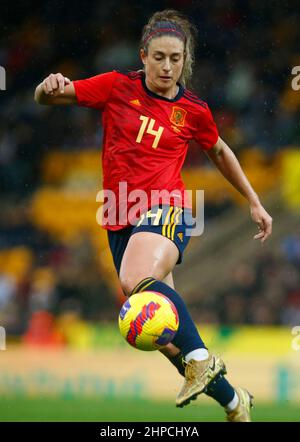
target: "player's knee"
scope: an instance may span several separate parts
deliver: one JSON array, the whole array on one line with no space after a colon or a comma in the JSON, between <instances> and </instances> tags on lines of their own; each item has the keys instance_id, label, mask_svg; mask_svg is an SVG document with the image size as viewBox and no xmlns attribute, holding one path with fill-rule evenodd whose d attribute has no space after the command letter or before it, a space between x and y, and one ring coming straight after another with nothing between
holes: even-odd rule
<instances>
[{"instance_id":1,"label":"player's knee","mask_svg":"<svg viewBox=\"0 0 300 442\"><path fill-rule=\"evenodd\" d=\"M126 275L120 276L120 283L123 291L125 295L129 297L132 293L135 288L141 282L146 278L150 276L154 277L156 276L148 275L142 275L138 276L134 274L132 275Z\"/></svg>"}]
</instances>

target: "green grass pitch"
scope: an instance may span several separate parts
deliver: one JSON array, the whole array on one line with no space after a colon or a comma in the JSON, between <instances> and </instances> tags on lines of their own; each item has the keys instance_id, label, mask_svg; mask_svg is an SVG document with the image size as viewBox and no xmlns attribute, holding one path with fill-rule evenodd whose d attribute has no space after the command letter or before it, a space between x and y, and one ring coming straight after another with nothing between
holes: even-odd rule
<instances>
[{"instance_id":1,"label":"green grass pitch","mask_svg":"<svg viewBox=\"0 0 300 442\"><path fill-rule=\"evenodd\" d=\"M113 422L123 421L128 422L200 422L213 422L224 421L224 411L216 404L203 404L197 402L178 410L172 402L160 402L138 399L118 399L60 398L28 398L20 396L18 397L2 397L0 403L0 422L17 421L37 421L41 422L62 421L74 422L78 421ZM252 413L253 421L278 422L296 421L300 423L300 405L288 403L280 404L267 404L257 403Z\"/></svg>"}]
</instances>

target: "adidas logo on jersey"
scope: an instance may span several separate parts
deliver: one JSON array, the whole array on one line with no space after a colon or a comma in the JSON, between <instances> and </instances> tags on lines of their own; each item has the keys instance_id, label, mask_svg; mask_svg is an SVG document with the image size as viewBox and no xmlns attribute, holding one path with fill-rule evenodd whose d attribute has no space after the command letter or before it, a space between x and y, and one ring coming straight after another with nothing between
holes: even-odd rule
<instances>
[{"instance_id":1,"label":"adidas logo on jersey","mask_svg":"<svg viewBox=\"0 0 300 442\"><path fill-rule=\"evenodd\" d=\"M139 100L140 99L134 99L136 100L131 100L130 103L136 105L137 106L141 106L141 104Z\"/></svg>"}]
</instances>

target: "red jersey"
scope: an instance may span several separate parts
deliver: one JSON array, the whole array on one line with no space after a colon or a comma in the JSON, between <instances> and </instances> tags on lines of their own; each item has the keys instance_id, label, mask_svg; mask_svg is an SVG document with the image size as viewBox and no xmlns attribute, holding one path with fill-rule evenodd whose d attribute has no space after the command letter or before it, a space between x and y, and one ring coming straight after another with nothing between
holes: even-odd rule
<instances>
[{"instance_id":1,"label":"red jersey","mask_svg":"<svg viewBox=\"0 0 300 442\"><path fill-rule=\"evenodd\" d=\"M191 207L190 202L186 196L184 184L180 174L187 152L189 141L193 139L197 142L202 150L208 150L216 144L218 137L217 128L207 104L190 91L180 85L176 98L169 99L156 94L146 87L144 72L130 72L126 74L114 71L73 82L77 99L78 105L94 108L101 110L104 133L102 156L104 194L110 191L115 193L115 222L102 226L111 230L118 230L131 223L134 217L130 210L139 198L140 208L145 209L157 204L171 204L183 207ZM136 191L140 189L142 198Z\"/></svg>"}]
</instances>

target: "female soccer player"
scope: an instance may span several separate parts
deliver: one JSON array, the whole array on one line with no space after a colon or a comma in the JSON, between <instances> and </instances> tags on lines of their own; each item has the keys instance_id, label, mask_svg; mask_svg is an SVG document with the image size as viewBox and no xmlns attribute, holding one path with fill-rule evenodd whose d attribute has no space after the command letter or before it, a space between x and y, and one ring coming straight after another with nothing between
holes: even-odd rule
<instances>
[{"instance_id":1,"label":"female soccer player","mask_svg":"<svg viewBox=\"0 0 300 442\"><path fill-rule=\"evenodd\" d=\"M181 297L174 289L172 271L175 265L181 262L183 252L188 242L187 225L192 212L180 175L190 140L194 139L232 185L248 200L252 219L258 225L259 231L254 237L264 242L272 232L272 219L263 207L241 168L233 152L219 136L216 125L207 104L184 86L191 78L194 53L194 26L183 16L172 9L154 13L143 30L140 46L140 55L143 66L142 71L123 73L116 71L105 73L83 80L71 81L60 73L49 75L35 90L35 100L42 105L75 104L101 110L104 130L103 149L103 188L108 196L114 195L113 204L108 205L103 218L116 269L124 292L127 296L145 290L152 290L163 294L173 301L179 313L179 329L172 343L165 347L162 351L185 378L184 384L176 399L176 406L182 407L203 392L217 400L225 409L228 421L250 421L251 396L245 389L239 388L234 389L225 378L226 368L221 358L208 352ZM138 213L134 212L134 202L140 201Z\"/></svg>"}]
</instances>

